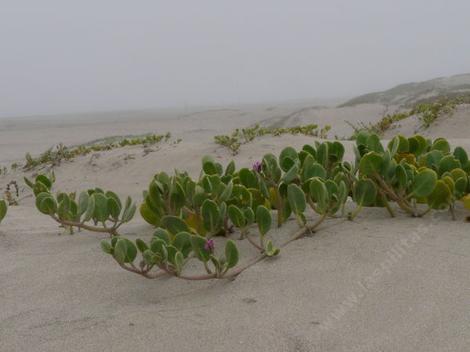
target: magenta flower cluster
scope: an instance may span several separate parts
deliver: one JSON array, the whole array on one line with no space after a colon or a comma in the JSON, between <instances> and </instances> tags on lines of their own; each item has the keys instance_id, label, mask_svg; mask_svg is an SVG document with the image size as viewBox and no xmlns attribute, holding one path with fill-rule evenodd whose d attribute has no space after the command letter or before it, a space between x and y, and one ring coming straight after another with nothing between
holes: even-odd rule
<instances>
[{"instance_id":1,"label":"magenta flower cluster","mask_svg":"<svg viewBox=\"0 0 470 352\"><path fill-rule=\"evenodd\" d=\"M254 171L259 173L260 172L262 171L262 163L259 161L255 161L257 162L254 162L252 167Z\"/></svg>"},{"instance_id":2,"label":"magenta flower cluster","mask_svg":"<svg viewBox=\"0 0 470 352\"><path fill-rule=\"evenodd\" d=\"M214 240L210 239L209 239L205 242L204 247L204 249L208 252L212 253L213 252L215 248L215 244Z\"/></svg>"}]
</instances>

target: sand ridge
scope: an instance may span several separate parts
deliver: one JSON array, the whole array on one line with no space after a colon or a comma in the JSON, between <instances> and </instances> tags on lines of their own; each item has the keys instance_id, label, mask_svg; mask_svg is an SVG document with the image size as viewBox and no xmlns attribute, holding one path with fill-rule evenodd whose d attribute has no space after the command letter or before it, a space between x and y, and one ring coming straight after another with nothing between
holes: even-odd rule
<instances>
[{"instance_id":1,"label":"sand ridge","mask_svg":"<svg viewBox=\"0 0 470 352\"><path fill-rule=\"evenodd\" d=\"M384 209L367 209L352 222L341 219L328 219L315 235L295 242L284 248L279 258L264 261L246 271L234 281L188 282L176 279L150 280L125 272L100 250L99 241L106 236L85 231L72 236L63 234L53 221L36 211L32 197L26 197L17 207L10 207L8 215L0 226L0 351L248 351L427 351L467 351L470 344L470 278L467 273L470 262L470 239L463 209L457 209L457 221L452 221L448 213L438 213L425 219L415 219L402 214L392 221ZM277 153L288 144L298 148L315 139L304 136L263 137L241 147L239 154L233 157L229 151L213 142L213 135L273 118L277 124L329 122L334 128L332 135L352 132L343 119L376 121L382 117L383 107L368 106L336 109L330 108L312 109L308 105L271 108L267 106L213 111L136 119L119 118L112 122L105 117L94 120L64 121L62 126L54 120L29 126L27 122L15 122L15 128L1 120L2 162L20 160L25 151L43 151L50 143L81 143L108 135L169 131L182 140L179 144L163 143L146 155L141 146L127 147L99 153L99 157L82 156L55 169L57 180L55 189L74 191L96 186L112 189L123 195L131 195L138 203L154 172L160 171L185 170L196 177L202 155L209 154L225 165L233 158L238 166L249 166L268 152ZM470 139L456 131L466 127L469 110L459 110L449 123L440 123L430 133L454 138L450 142L470 149ZM130 238L149 237L153 230L138 216L122 230ZM11 179L21 180L23 173L19 170L0 177L1 187ZM291 221L276 235L283 236L296 229L295 221ZM348 159L352 158L351 143L345 141ZM282 117L295 116L294 120Z\"/></svg>"}]
</instances>

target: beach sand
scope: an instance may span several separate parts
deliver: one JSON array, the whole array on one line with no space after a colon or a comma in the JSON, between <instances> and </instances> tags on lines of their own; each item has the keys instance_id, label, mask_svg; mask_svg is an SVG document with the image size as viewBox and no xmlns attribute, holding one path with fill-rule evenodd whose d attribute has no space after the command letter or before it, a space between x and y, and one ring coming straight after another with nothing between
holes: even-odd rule
<instances>
[{"instance_id":1,"label":"beach sand","mask_svg":"<svg viewBox=\"0 0 470 352\"><path fill-rule=\"evenodd\" d=\"M327 220L315 234L292 243L283 249L279 257L261 262L242 273L236 280L193 282L175 279L148 280L124 271L108 256L102 253L99 243L106 236L85 231L72 235L64 234L54 221L38 212L21 181L24 173L19 170L0 176L1 188L12 179L19 181L22 200L19 206L12 206L0 227L0 351L114 351L238 351L417 352L468 351L470 344L470 225L464 222L466 211L457 208L457 221L452 221L449 213L435 213L422 219L412 218L400 212L392 220L384 209L366 209L353 222L340 218ZM198 176L201 156L209 154L225 166L233 158L238 166L249 166L268 152L277 153L288 144L298 148L315 140L311 137L299 136L263 137L243 146L237 156L212 141L214 135L255 124L286 126L309 123L333 126L329 137L351 135L352 129L346 122L372 122L380 119L386 109L378 104L342 109L291 104L275 106L250 106L183 111L171 110L97 114L83 116L30 118L0 120L0 165L22 160L26 151L35 155L58 143L73 145L112 135L172 132L172 141L181 138L181 143L161 143L147 154L141 146L126 147L77 158L56 168L56 190L77 191L96 186L114 190L121 195L131 195L138 204L153 175L159 171L187 170L193 176ZM435 137L448 137L454 146L458 144L470 151L470 139L467 135L470 110L463 106L454 116L436 123L426 134ZM152 230L138 215L122 230L130 239L150 237ZM298 228L294 220L275 233L276 238L285 238ZM394 131L412 135L417 123L401 124ZM348 159L352 159L351 142L346 142ZM254 254L242 245L244 257Z\"/></svg>"}]
</instances>

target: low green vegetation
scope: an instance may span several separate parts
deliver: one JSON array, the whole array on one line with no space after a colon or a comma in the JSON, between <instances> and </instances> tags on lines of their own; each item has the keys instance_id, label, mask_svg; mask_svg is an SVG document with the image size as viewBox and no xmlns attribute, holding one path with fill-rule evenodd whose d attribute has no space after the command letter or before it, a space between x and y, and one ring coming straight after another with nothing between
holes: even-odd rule
<instances>
[{"instance_id":1,"label":"low green vegetation","mask_svg":"<svg viewBox=\"0 0 470 352\"><path fill-rule=\"evenodd\" d=\"M34 194L36 207L42 213L49 216L72 234L74 229L84 229L95 232L103 233L107 233L112 236L117 235L117 230L125 223L129 222L134 216L136 209L135 205L128 196L124 204L116 193L109 191L106 192L100 188L90 189L80 193L77 200L76 193L72 193L58 192L55 196L51 191L55 178L54 174L48 176L44 175L38 175L33 182L25 177L25 182L32 190Z\"/></svg>"},{"instance_id":2,"label":"low green vegetation","mask_svg":"<svg viewBox=\"0 0 470 352\"><path fill-rule=\"evenodd\" d=\"M144 220L155 228L153 236L148 240L138 239L132 240L118 233L121 225L130 221L137 209L129 198L123 207L118 195L98 189L82 192L76 201L75 194L52 193L53 176L39 175L34 182L26 180L36 196L36 207L66 228L81 228L110 235L112 239L101 241L101 248L123 269L150 279L168 276L191 280L234 278L249 267L266 258L279 255L283 247L293 241L316 232L325 221L345 217L352 221L367 207L384 208L393 218L401 212L413 217L421 217L433 211L447 211L454 217L455 204L461 201L465 207L470 207L470 162L466 151L460 147L452 149L448 141L442 138L431 140L418 135L408 138L396 135L385 148L377 135L363 131L357 134L354 163L343 160L345 149L342 143L335 141L316 142L312 145L304 145L300 151L286 146L278 156L267 154L250 168L237 168L233 161L224 166L208 155L202 159L200 176L194 180L187 172L176 171L172 175L160 171L153 177L143 195L144 200L139 210ZM280 227L294 219L299 227L292 233L275 241L271 236L273 227ZM251 258L243 258L236 244L246 240L258 253ZM199 266L200 272L194 273Z\"/></svg>"},{"instance_id":3,"label":"low green vegetation","mask_svg":"<svg viewBox=\"0 0 470 352\"><path fill-rule=\"evenodd\" d=\"M234 155L238 154L241 145L248 143L254 140L255 138L267 135L276 136L280 136L286 134L298 135L298 134L317 137L326 139L331 126L326 126L320 129L314 124L309 124L309 125L281 128L262 127L258 125L252 127L241 129L237 129L228 135L218 135L214 137L215 142L220 145L227 147L232 153Z\"/></svg>"},{"instance_id":4,"label":"low green vegetation","mask_svg":"<svg viewBox=\"0 0 470 352\"><path fill-rule=\"evenodd\" d=\"M353 128L354 132L350 139L355 140L359 132L364 131L368 133L375 134L382 136L387 130L391 128L394 123L398 122L407 118L414 114L410 112L398 112L400 113L389 114L385 115L382 119L375 123L371 123L367 124L360 122L357 126L347 121L346 122Z\"/></svg>"},{"instance_id":5,"label":"low green vegetation","mask_svg":"<svg viewBox=\"0 0 470 352\"><path fill-rule=\"evenodd\" d=\"M434 101L428 102L423 102L418 104L410 111L410 115L418 115L419 119L421 123L421 127L425 129L430 127L435 120L441 116L446 115L452 114L455 109L458 105L462 104L468 101L468 97L458 97L456 98L441 98Z\"/></svg>"},{"instance_id":6,"label":"low green vegetation","mask_svg":"<svg viewBox=\"0 0 470 352\"><path fill-rule=\"evenodd\" d=\"M0 224L5 217L7 213L8 205L8 204L5 200L1 199L0 200Z\"/></svg>"},{"instance_id":7,"label":"low green vegetation","mask_svg":"<svg viewBox=\"0 0 470 352\"><path fill-rule=\"evenodd\" d=\"M26 162L23 168L25 170L30 170L43 165L59 166L61 162L71 160L76 157L86 155L95 152L106 151L127 146L144 145L152 145L157 144L163 141L168 142L172 135L168 133L163 135L153 134L135 137L108 137L104 139L73 147L68 147L62 144L61 144L49 149L37 157L32 157L30 153L27 153L25 157Z\"/></svg>"},{"instance_id":8,"label":"low green vegetation","mask_svg":"<svg viewBox=\"0 0 470 352\"><path fill-rule=\"evenodd\" d=\"M375 123L368 123L370 124L361 123L354 125L348 122L348 124L353 128L354 133L351 139L356 139L357 134L362 131L375 134L381 136L392 127L394 123L401 121L415 115L417 116L420 122L420 128L425 129L429 128L435 120L444 115L451 115L458 105L470 103L470 95L463 95L465 96L447 97L437 97L424 101L419 102L408 111L394 113L385 115L381 120Z\"/></svg>"}]
</instances>

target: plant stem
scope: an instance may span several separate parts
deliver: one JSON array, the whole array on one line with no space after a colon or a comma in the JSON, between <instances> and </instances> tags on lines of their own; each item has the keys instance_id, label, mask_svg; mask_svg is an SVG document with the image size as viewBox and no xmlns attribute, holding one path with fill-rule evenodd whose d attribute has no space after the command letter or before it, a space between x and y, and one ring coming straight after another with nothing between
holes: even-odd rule
<instances>
[{"instance_id":1,"label":"plant stem","mask_svg":"<svg viewBox=\"0 0 470 352\"><path fill-rule=\"evenodd\" d=\"M117 228L118 227L114 226L110 228L106 228L88 225L82 223L71 221L66 220L62 220L57 217L53 215L50 215L54 220L60 224L65 226L76 227L79 229L85 229L94 232L103 233L107 233L111 235L112 236L118 236L118 233L116 232Z\"/></svg>"}]
</instances>

